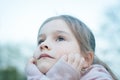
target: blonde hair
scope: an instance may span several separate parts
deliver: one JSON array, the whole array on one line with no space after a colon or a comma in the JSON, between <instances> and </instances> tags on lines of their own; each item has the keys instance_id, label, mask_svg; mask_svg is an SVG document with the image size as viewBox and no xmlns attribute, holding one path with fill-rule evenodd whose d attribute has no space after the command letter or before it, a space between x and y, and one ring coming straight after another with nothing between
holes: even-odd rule
<instances>
[{"instance_id":1,"label":"blonde hair","mask_svg":"<svg viewBox=\"0 0 120 80\"><path fill-rule=\"evenodd\" d=\"M49 18L42 24L39 30L39 33L41 29L44 25L45 24L50 21L58 19L61 19L66 22L66 23L69 27L73 33L77 40L79 45L80 45L81 50L85 53L88 51L93 51L91 52L95 53L95 39L93 34L89 28L81 21L74 17L67 15L59 15L61 16L57 16ZM111 75L113 78L113 79L117 80L117 77L115 75L107 65L103 62L96 56L95 55L94 53L94 59L92 64L98 64L103 65L106 69ZM82 55L86 55L88 54L84 54Z\"/></svg>"}]
</instances>

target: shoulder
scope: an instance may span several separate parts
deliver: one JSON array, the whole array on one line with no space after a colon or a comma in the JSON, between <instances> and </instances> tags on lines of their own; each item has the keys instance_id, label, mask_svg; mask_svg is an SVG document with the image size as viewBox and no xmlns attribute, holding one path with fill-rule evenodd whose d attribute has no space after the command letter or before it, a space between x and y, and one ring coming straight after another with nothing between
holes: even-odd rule
<instances>
[{"instance_id":1,"label":"shoulder","mask_svg":"<svg viewBox=\"0 0 120 80\"><path fill-rule=\"evenodd\" d=\"M91 65L89 69L88 67L88 72L90 69L90 72L94 73L93 72L97 73L108 74L110 75L108 71L106 70L104 66L97 64L93 64L95 65Z\"/></svg>"},{"instance_id":2,"label":"shoulder","mask_svg":"<svg viewBox=\"0 0 120 80\"><path fill-rule=\"evenodd\" d=\"M81 80L92 79L99 80L103 79L108 80L112 80L112 78L110 74L103 66L98 64L93 64L95 65L91 65L83 74L82 73Z\"/></svg>"}]
</instances>

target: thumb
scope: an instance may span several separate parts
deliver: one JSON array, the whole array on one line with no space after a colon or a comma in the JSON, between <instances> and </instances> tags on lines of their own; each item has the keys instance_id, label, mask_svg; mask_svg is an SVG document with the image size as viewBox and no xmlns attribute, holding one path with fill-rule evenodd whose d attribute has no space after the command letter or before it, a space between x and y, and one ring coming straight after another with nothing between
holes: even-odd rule
<instances>
[{"instance_id":1,"label":"thumb","mask_svg":"<svg viewBox=\"0 0 120 80\"><path fill-rule=\"evenodd\" d=\"M26 74L30 76L39 75L41 75L42 74L34 63L35 62L31 59L30 59L25 68Z\"/></svg>"},{"instance_id":2,"label":"thumb","mask_svg":"<svg viewBox=\"0 0 120 80\"><path fill-rule=\"evenodd\" d=\"M63 55L61 59L64 59L62 60L67 61L67 55Z\"/></svg>"}]
</instances>

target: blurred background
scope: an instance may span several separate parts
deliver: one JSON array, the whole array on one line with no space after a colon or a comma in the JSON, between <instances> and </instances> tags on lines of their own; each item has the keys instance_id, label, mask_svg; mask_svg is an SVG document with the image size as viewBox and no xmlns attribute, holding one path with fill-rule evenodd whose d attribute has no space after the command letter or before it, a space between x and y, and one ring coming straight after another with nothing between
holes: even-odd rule
<instances>
[{"instance_id":1,"label":"blurred background","mask_svg":"<svg viewBox=\"0 0 120 80\"><path fill-rule=\"evenodd\" d=\"M120 74L120 45L120 0L0 0L0 80L26 80L25 69L24 69L26 64L29 57L31 57L34 51L37 46L37 33L41 23L49 17L57 15L66 14L74 16L78 18L86 24L91 29L95 36L96 40L96 55L103 61L107 63L116 75L120 78L119 74Z\"/></svg>"}]
</instances>

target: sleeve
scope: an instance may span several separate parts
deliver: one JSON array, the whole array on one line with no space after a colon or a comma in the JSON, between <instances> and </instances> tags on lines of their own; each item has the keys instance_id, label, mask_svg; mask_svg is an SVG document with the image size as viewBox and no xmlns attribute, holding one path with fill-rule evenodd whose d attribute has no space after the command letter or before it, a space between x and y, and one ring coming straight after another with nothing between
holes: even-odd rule
<instances>
[{"instance_id":1,"label":"sleeve","mask_svg":"<svg viewBox=\"0 0 120 80\"><path fill-rule=\"evenodd\" d=\"M80 80L80 72L75 70L76 69L72 68L73 67L68 64L62 59L60 59L49 71L46 75L48 75L46 76L52 80Z\"/></svg>"},{"instance_id":2,"label":"sleeve","mask_svg":"<svg viewBox=\"0 0 120 80\"><path fill-rule=\"evenodd\" d=\"M80 80L113 80L112 76L111 76L107 70L101 65L96 65L98 64L94 65L93 66L88 69L90 70L86 70L88 71L82 76Z\"/></svg>"},{"instance_id":3,"label":"sleeve","mask_svg":"<svg viewBox=\"0 0 120 80\"><path fill-rule=\"evenodd\" d=\"M49 80L45 75L41 73L35 65L31 63L30 63L26 66L26 70L25 68L26 72L27 80Z\"/></svg>"},{"instance_id":4,"label":"sleeve","mask_svg":"<svg viewBox=\"0 0 120 80\"><path fill-rule=\"evenodd\" d=\"M29 64L26 68L26 70L27 80L80 80L79 76L79 72L78 72L75 70L63 60L61 59L45 74L47 75L42 74L34 64Z\"/></svg>"}]
</instances>

